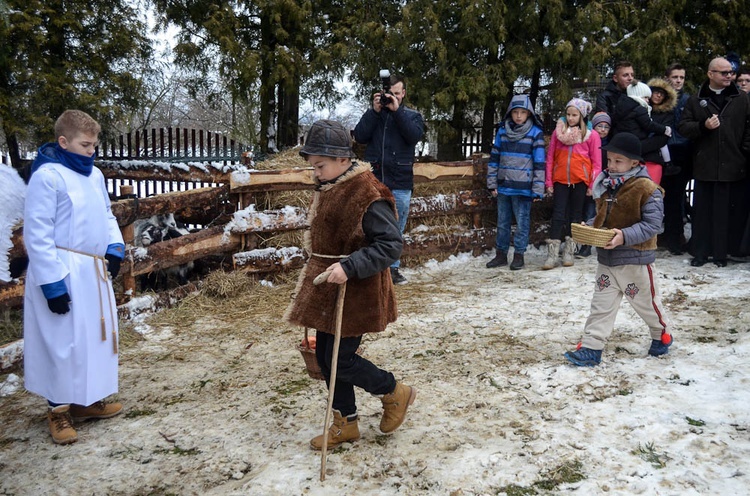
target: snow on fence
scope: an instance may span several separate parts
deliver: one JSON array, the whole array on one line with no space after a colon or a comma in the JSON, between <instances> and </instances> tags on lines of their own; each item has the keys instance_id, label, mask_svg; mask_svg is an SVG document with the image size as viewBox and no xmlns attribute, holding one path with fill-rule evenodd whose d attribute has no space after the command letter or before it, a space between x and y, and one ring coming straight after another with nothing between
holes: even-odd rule
<instances>
[{"instance_id":1,"label":"snow on fence","mask_svg":"<svg viewBox=\"0 0 750 496\"><path fill-rule=\"evenodd\" d=\"M267 171L229 170L196 166L164 167L123 166L123 162L102 161L99 165L107 180L153 181L162 180L211 183L217 186L160 194L146 198L139 198L134 194L132 185L120 185L118 200L112 202L112 210L118 221L128 248L119 276L122 280L123 293L118 296L124 316L129 316L126 303L136 296L135 277L212 256L231 256L234 269L260 274L264 274L300 268L304 263L305 255L300 247L261 248L261 236L308 228L306 208L288 206L277 210L256 211L254 197L270 192L310 189L314 187L311 168ZM484 186L488 159L477 153L470 160L458 162L418 163L414 165L415 182L459 181L468 183L469 189L454 193L412 198L410 219L452 215L466 215L466 225L452 227L451 232L434 234L427 228L423 227L405 235L404 257L471 251L478 255L494 245L495 229L482 228L481 213L494 210L494 202ZM145 247L134 247L134 224L137 220L170 213L185 223L209 226L196 232ZM23 283L22 279L11 283L0 283L0 308L22 306ZM25 256L21 228L13 233L10 259Z\"/></svg>"}]
</instances>

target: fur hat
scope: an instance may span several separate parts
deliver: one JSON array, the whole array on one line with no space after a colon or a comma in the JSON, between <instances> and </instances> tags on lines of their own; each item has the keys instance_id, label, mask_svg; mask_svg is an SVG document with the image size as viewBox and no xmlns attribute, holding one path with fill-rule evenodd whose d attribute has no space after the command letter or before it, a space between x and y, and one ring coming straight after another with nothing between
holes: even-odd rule
<instances>
[{"instance_id":1,"label":"fur hat","mask_svg":"<svg viewBox=\"0 0 750 496\"><path fill-rule=\"evenodd\" d=\"M651 90L648 85L639 81L634 82L627 87L627 95L633 97L649 98L652 95Z\"/></svg>"},{"instance_id":2,"label":"fur hat","mask_svg":"<svg viewBox=\"0 0 750 496\"><path fill-rule=\"evenodd\" d=\"M627 132L621 132L616 134L608 144L601 147L601 149L622 155L630 159L637 160L643 163L641 144L641 140L636 136Z\"/></svg>"},{"instance_id":3,"label":"fur hat","mask_svg":"<svg viewBox=\"0 0 750 496\"><path fill-rule=\"evenodd\" d=\"M352 142L350 133L340 122L329 120L319 120L314 122L307 134L305 139L305 143L299 154L304 157L308 155L313 155L333 157L354 158L355 156L352 149Z\"/></svg>"},{"instance_id":4,"label":"fur hat","mask_svg":"<svg viewBox=\"0 0 750 496\"><path fill-rule=\"evenodd\" d=\"M571 106L576 108L580 113L583 118L586 118L589 113L590 113L592 109L592 105L588 102L582 99L578 98L574 98L568 102L565 107L566 109Z\"/></svg>"},{"instance_id":5,"label":"fur hat","mask_svg":"<svg viewBox=\"0 0 750 496\"><path fill-rule=\"evenodd\" d=\"M594 114L591 120L592 127L596 127L599 124L603 122L608 124L611 126L612 122L610 116L605 112L601 111Z\"/></svg>"}]
</instances>

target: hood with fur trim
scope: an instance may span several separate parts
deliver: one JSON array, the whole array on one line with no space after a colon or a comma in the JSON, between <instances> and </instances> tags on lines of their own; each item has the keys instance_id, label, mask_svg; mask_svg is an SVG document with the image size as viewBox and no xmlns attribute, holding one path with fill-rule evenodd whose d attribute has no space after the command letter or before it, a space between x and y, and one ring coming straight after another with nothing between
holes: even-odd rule
<instances>
[{"instance_id":1,"label":"hood with fur trim","mask_svg":"<svg viewBox=\"0 0 750 496\"><path fill-rule=\"evenodd\" d=\"M678 97L676 90L665 80L661 78L653 78L646 83L651 89L653 94L653 89L660 89L667 93L664 100L661 104L657 105L652 104L652 111L661 113L672 112L676 105L677 105Z\"/></svg>"}]
</instances>

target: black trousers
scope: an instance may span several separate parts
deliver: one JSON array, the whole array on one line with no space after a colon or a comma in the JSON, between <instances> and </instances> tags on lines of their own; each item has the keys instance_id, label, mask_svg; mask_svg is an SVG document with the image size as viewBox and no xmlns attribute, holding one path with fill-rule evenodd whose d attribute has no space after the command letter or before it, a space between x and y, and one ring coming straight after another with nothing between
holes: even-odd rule
<instances>
[{"instance_id":1,"label":"black trousers","mask_svg":"<svg viewBox=\"0 0 750 496\"><path fill-rule=\"evenodd\" d=\"M686 189L691 177L690 170L683 166L679 174L662 177L661 185L665 191L664 198L664 231L663 236L669 246L679 247L684 231L684 221L687 202L686 197Z\"/></svg>"},{"instance_id":2,"label":"black trousers","mask_svg":"<svg viewBox=\"0 0 750 496\"><path fill-rule=\"evenodd\" d=\"M356 386L374 395L380 395L392 393L396 386L396 380L392 373L382 370L366 359L356 353L360 345L362 336L341 338L339 349L337 374L332 408L340 411L343 417L357 413L356 400L354 388ZM317 331L316 336L316 357L327 384L330 384L330 379L334 340L334 334Z\"/></svg>"},{"instance_id":3,"label":"black trousers","mask_svg":"<svg viewBox=\"0 0 750 496\"><path fill-rule=\"evenodd\" d=\"M554 240L558 239L563 240L565 236L570 234L569 223L580 223L583 219L583 213L587 187L585 183L578 183L571 185L560 183L553 183L553 210L550 231L550 239Z\"/></svg>"},{"instance_id":4,"label":"black trousers","mask_svg":"<svg viewBox=\"0 0 750 496\"><path fill-rule=\"evenodd\" d=\"M716 261L723 261L727 259L728 255L737 253L747 217L745 192L746 181L722 182L711 182L695 180L694 203L692 222L691 250L694 257L704 259L711 257Z\"/></svg>"}]
</instances>

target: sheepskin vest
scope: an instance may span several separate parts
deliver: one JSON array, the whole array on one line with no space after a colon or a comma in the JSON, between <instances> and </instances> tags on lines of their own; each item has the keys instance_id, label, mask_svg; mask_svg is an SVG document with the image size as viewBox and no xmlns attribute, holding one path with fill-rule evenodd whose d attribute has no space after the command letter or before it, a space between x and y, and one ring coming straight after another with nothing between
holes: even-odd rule
<instances>
[{"instance_id":1,"label":"sheepskin vest","mask_svg":"<svg viewBox=\"0 0 750 496\"><path fill-rule=\"evenodd\" d=\"M613 228L622 229L633 225L641 220L641 210L656 189L659 188L663 194L663 189L647 177L635 177L624 182L614 195L608 189L601 197L596 199L596 208L597 212L593 226L599 228ZM630 248L641 250L655 250L657 246L657 240L655 236L645 242L630 246ZM611 202L607 202L610 198L614 198Z\"/></svg>"},{"instance_id":2,"label":"sheepskin vest","mask_svg":"<svg viewBox=\"0 0 750 496\"><path fill-rule=\"evenodd\" d=\"M363 216L373 202L384 199L388 201L395 213L395 202L390 190L375 178L368 165L356 165L332 184L325 184L314 194L309 213L310 230L305 234L305 246L310 256L299 277L294 299L284 317L290 323L333 334L335 330L335 307L339 285L326 283L315 286L312 281L329 266L366 245L366 237L362 227ZM342 322L341 337L354 337L369 332L381 332L397 318L397 307L390 273L387 269L365 279L351 279L347 280Z\"/></svg>"}]
</instances>

